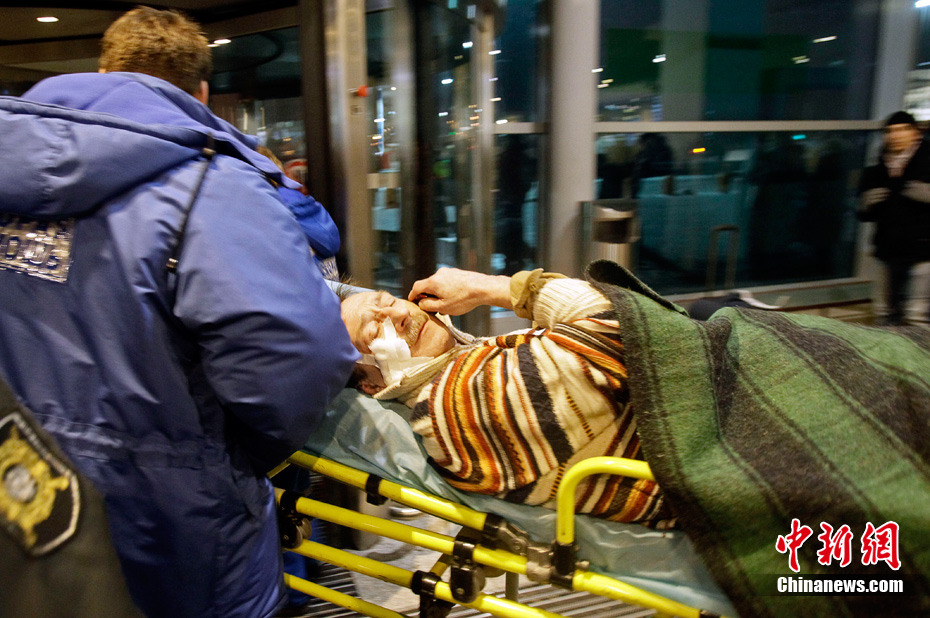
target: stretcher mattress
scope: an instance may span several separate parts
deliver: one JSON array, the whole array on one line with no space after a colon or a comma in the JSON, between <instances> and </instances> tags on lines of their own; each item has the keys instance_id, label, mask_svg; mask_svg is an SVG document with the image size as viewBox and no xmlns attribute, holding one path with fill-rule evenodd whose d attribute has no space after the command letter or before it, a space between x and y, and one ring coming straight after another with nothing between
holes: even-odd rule
<instances>
[{"instance_id":1,"label":"stretcher mattress","mask_svg":"<svg viewBox=\"0 0 930 618\"><path fill-rule=\"evenodd\" d=\"M490 496L461 492L449 486L429 464L417 436L408 425L410 409L400 403L379 401L351 389L345 389L332 403L321 425L304 447L307 452L459 503L479 511L499 515L527 531L536 541L550 543L555 538L556 522L555 512L544 508L510 503ZM688 537L681 531L654 531L638 525L610 522L579 514L576 518L578 559L590 561L590 570L609 576L688 605L732 617L736 612L701 562Z\"/></svg>"}]
</instances>

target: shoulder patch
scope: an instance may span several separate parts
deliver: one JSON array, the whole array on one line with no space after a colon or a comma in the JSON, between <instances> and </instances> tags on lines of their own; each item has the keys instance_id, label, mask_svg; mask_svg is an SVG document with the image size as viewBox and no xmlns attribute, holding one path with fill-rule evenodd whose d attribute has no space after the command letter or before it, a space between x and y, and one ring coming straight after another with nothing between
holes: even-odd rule
<instances>
[{"instance_id":1,"label":"shoulder patch","mask_svg":"<svg viewBox=\"0 0 930 618\"><path fill-rule=\"evenodd\" d=\"M0 214L0 270L9 270L23 273L27 275L58 282L66 282L71 261L71 251L75 219L48 221L32 219L6 214Z\"/></svg>"},{"instance_id":2,"label":"shoulder patch","mask_svg":"<svg viewBox=\"0 0 930 618\"><path fill-rule=\"evenodd\" d=\"M20 413L14 411L0 418L0 524L21 546L29 555L40 556L54 550L74 535L77 525L80 508L80 497L78 479L70 467L52 452Z\"/></svg>"}]
</instances>

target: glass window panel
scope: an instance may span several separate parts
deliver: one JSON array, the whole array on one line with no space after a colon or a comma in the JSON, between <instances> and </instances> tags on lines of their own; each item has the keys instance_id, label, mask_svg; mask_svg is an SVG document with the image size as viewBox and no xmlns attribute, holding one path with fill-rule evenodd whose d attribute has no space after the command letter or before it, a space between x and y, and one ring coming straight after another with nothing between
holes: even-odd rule
<instances>
[{"instance_id":1,"label":"glass window panel","mask_svg":"<svg viewBox=\"0 0 930 618\"><path fill-rule=\"evenodd\" d=\"M541 118L539 85L545 81L538 79L542 73L539 63L539 50L543 42L542 38L545 31L540 13L541 4L540 0L509 0L506 5L503 27L496 41L495 57L494 97L501 99L496 102L496 119L512 122L538 122Z\"/></svg>"},{"instance_id":2,"label":"glass window panel","mask_svg":"<svg viewBox=\"0 0 930 618\"><path fill-rule=\"evenodd\" d=\"M817 3L786 0L601 0L601 71L598 76L600 119L605 121L782 120L868 119L879 13L879 0L825 0Z\"/></svg>"},{"instance_id":3,"label":"glass window panel","mask_svg":"<svg viewBox=\"0 0 930 618\"><path fill-rule=\"evenodd\" d=\"M914 65L908 74L908 84L905 96L905 109L913 113L918 120L930 120L930 5L917 9L919 22L917 51Z\"/></svg>"},{"instance_id":4,"label":"glass window panel","mask_svg":"<svg viewBox=\"0 0 930 618\"><path fill-rule=\"evenodd\" d=\"M853 276L857 226L855 216L857 172L862 167L870 135L866 132L718 133L635 134L603 134L598 141L598 195L604 198L636 196L640 236L633 249L633 266L638 275L658 292L667 294L704 291L710 272L718 289L847 277ZM735 282L725 282L726 264L735 259ZM586 239L586 250L590 256L592 239ZM649 146L658 141L669 148Z\"/></svg>"},{"instance_id":5,"label":"glass window panel","mask_svg":"<svg viewBox=\"0 0 930 618\"><path fill-rule=\"evenodd\" d=\"M471 23L458 12L450 11L436 5L430 5L428 13L432 61L429 67L431 89L426 95L436 111L428 128L433 157L433 178L432 187L436 266L459 266L459 256L472 249L462 243L473 236L471 210L474 203L473 163L480 115L484 110L476 103L473 82L473 47L462 44L471 42Z\"/></svg>"},{"instance_id":6,"label":"glass window panel","mask_svg":"<svg viewBox=\"0 0 930 618\"><path fill-rule=\"evenodd\" d=\"M510 134L495 136L496 156L496 179L494 193L494 226L495 244L491 262L492 269L495 274L512 274L518 271L535 268L538 264L537 254L538 240L538 222L540 190L538 161L541 139L539 135Z\"/></svg>"},{"instance_id":7,"label":"glass window panel","mask_svg":"<svg viewBox=\"0 0 930 618\"><path fill-rule=\"evenodd\" d=\"M370 93L367 99L366 121L370 135L370 153L368 173L369 196L372 214L375 286L401 295L403 269L401 255L402 206L403 189L401 181L402 151L400 123L404 110L399 109L399 88L394 82L397 66L394 47L390 41L396 27L397 12L393 9L366 12L367 62L368 82Z\"/></svg>"}]
</instances>

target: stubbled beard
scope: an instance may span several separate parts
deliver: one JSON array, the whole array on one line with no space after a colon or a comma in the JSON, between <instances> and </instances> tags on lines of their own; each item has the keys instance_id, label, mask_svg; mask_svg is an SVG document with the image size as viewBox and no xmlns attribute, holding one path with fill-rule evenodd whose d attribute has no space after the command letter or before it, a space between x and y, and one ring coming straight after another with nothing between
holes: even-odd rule
<instances>
[{"instance_id":1,"label":"stubbled beard","mask_svg":"<svg viewBox=\"0 0 930 618\"><path fill-rule=\"evenodd\" d=\"M412 315L402 336L408 347L412 349L418 338L421 329L429 317L425 312L418 312Z\"/></svg>"}]
</instances>

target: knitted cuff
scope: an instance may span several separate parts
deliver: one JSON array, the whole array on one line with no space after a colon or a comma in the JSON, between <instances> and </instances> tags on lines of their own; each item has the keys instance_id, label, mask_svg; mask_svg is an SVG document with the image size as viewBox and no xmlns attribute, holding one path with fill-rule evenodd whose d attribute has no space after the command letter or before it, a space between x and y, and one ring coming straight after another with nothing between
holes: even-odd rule
<instances>
[{"instance_id":1,"label":"knitted cuff","mask_svg":"<svg viewBox=\"0 0 930 618\"><path fill-rule=\"evenodd\" d=\"M511 277L510 291L511 301L515 313L519 318L532 319L534 305L539 292L550 280L565 278L562 274L544 272L541 267L532 271L522 271L515 274Z\"/></svg>"}]
</instances>

